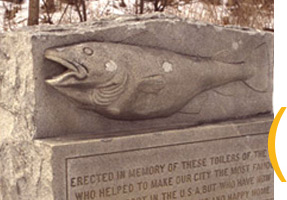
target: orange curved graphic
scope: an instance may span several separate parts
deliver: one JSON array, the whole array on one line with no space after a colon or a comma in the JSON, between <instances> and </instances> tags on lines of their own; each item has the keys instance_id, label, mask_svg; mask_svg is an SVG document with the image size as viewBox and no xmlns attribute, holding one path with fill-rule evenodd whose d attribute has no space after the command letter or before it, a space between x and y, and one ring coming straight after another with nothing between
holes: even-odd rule
<instances>
[{"instance_id":1,"label":"orange curved graphic","mask_svg":"<svg viewBox=\"0 0 287 200\"><path fill-rule=\"evenodd\" d=\"M281 108L277 114L271 126L268 139L268 145L269 157L274 170L279 178L281 182L286 182L286 181L279 166L276 154L275 146L276 134L279 122L286 108L287 107L281 107Z\"/></svg>"}]
</instances>

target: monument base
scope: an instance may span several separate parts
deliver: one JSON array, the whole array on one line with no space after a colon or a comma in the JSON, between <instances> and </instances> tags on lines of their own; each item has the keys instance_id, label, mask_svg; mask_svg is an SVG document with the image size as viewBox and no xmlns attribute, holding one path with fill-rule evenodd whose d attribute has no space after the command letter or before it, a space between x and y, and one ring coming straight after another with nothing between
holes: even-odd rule
<instances>
[{"instance_id":1,"label":"monument base","mask_svg":"<svg viewBox=\"0 0 287 200\"><path fill-rule=\"evenodd\" d=\"M267 145L269 129L273 120L272 116L261 117L190 128L152 133L148 134L103 138L93 138L96 136L75 136L38 140L41 146L45 147L45 151L50 148L51 156L50 160L52 177L51 186L54 200L91 200L95 199L112 200L171 200L175 199L190 200L269 200L273 199L273 170L269 160Z\"/></svg>"}]
</instances>

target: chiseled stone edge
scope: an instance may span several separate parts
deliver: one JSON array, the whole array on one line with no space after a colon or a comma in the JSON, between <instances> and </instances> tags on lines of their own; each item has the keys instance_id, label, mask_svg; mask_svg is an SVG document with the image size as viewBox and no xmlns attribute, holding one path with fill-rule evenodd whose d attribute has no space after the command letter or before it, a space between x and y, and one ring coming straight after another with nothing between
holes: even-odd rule
<instances>
[{"instance_id":1,"label":"chiseled stone edge","mask_svg":"<svg viewBox=\"0 0 287 200\"><path fill-rule=\"evenodd\" d=\"M235 31L243 32L247 32L252 35L258 33L274 35L272 32L266 31L261 30L249 27L243 27L236 25L225 25L227 26L222 25L214 24L207 22L200 21L193 19L187 18L183 18L173 15L161 13L150 13L152 14L136 15L114 15L105 17L97 20L84 22L80 22L71 24L49 25L42 25L30 27L22 27L17 30L36 34L39 33L47 33L47 35L52 34L66 35L68 33L72 33L76 31L83 32L81 31L88 32L87 27L91 28L90 30L97 28L110 28L116 26L123 26L127 25L131 23L140 22L148 22L161 20L165 21L176 22L184 22L190 24L195 24L199 26L210 26L214 27L218 30L225 29L229 29Z\"/></svg>"},{"instance_id":2,"label":"chiseled stone edge","mask_svg":"<svg viewBox=\"0 0 287 200\"><path fill-rule=\"evenodd\" d=\"M35 96L34 91L35 87L34 82L34 76L33 72L34 68L32 60L33 57L32 52L32 43L29 35L24 33L8 33L0 37L0 75L1 79L0 92L0 111L1 141L8 140L18 141L27 140L31 140L36 132L33 119L35 104Z\"/></svg>"},{"instance_id":3,"label":"chiseled stone edge","mask_svg":"<svg viewBox=\"0 0 287 200\"><path fill-rule=\"evenodd\" d=\"M51 177L46 173L52 170L46 170L48 158L50 154L49 150L45 151L43 147L39 147L36 143L32 141L36 131L34 121L35 95L34 91L35 87L34 82L32 46L31 38L28 33L18 32L0 34L0 137L0 200L26 200L35 199L39 197L49 196L48 189L45 188ZM21 59L14 59L21 57Z\"/></svg>"}]
</instances>

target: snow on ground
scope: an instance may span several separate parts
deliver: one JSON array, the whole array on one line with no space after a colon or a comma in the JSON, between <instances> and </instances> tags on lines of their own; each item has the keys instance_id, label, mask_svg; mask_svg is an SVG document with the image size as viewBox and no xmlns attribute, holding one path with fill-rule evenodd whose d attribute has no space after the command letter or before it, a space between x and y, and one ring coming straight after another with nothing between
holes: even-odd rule
<instances>
[{"instance_id":1,"label":"snow on ground","mask_svg":"<svg viewBox=\"0 0 287 200\"><path fill-rule=\"evenodd\" d=\"M87 10L88 20L93 20L113 14L118 15L131 14L135 14L136 12L135 4L136 0L125 0L126 7L120 6L121 0L87 0L86 3ZM26 26L27 22L28 14L28 6L29 0L26 0L21 6L21 10L18 11L15 18L11 20L4 19L5 8L11 9L16 6L10 3L6 2L0 2L0 32L12 30L19 27ZM180 2L176 8L166 8L165 12L171 14L177 15L183 17L201 19L206 16L206 10L203 4L199 2L192 4L185 4L184 2ZM62 17L64 11L68 4L62 4L61 9L51 14L52 21L54 24L58 24L61 18L61 23L70 23L79 21L79 16L74 7L70 6L67 9L66 14ZM42 8L41 10L40 19L40 23L44 23L45 19L47 19L47 15ZM145 4L145 12L153 12L153 4L151 3L149 4ZM60 7L60 0L55 0L55 3L58 8ZM221 8L218 8L220 13ZM41 1L41 5L43 5L42 0Z\"/></svg>"},{"instance_id":2,"label":"snow on ground","mask_svg":"<svg viewBox=\"0 0 287 200\"><path fill-rule=\"evenodd\" d=\"M135 5L135 0L125 0L127 7L122 7L119 5L120 1L110 0L90 0L86 2L88 19L91 20L97 19L111 14L119 15L130 14L134 14L135 12L134 3ZM5 12L6 9L13 10L13 7L20 7L20 5L16 5L11 3L0 1L0 32L6 31L8 30L12 30L19 27L26 26L27 22L28 14L28 6L29 0L26 0L21 6L21 10L17 11L15 18L12 20L8 20L4 18ZM61 23L68 23L75 22L79 21L79 17L76 11L75 7L69 6L68 7L65 15L62 17L64 11L67 6L67 4L60 5L60 1L55 0L55 3L58 8L61 6L61 9L51 14L53 24L58 24L61 18ZM40 24L47 18L47 15L42 8L40 13ZM43 3L41 0L40 4L43 5Z\"/></svg>"},{"instance_id":3,"label":"snow on ground","mask_svg":"<svg viewBox=\"0 0 287 200\"><path fill-rule=\"evenodd\" d=\"M178 6L172 7L168 7L165 9L165 13L176 15L185 18L192 18L203 21L207 21L212 23L221 24L224 17L228 16L228 10L225 5L228 0L223 0L223 4L218 6L212 6L204 4L199 1L195 1L191 4L187 4L179 0ZM86 0L86 5L87 11L88 21L90 21L104 17L110 15L118 15L135 14L136 12L135 4L136 0L124 0L126 7L120 6L121 0ZM20 7L20 5L12 5L11 3L5 2L0 0L0 32L12 30L19 27L26 26L27 22L28 14L28 6L29 0L24 0L25 2L21 5L21 9L17 12L15 18L8 20L4 18L5 12L5 8L11 10L16 7ZM56 5L57 11L51 14L50 14L53 24L63 24L67 23L80 22L79 17L77 12L75 6L67 6L67 4L62 3L62 6L59 0L54 0ZM47 23L47 14L44 9L41 9L40 14L40 23ZM145 3L144 13L153 12L153 3ZM39 0L42 7L43 7L43 0ZM63 15L65 8L66 10L65 15ZM61 0L66 1L68 0Z\"/></svg>"},{"instance_id":4,"label":"snow on ground","mask_svg":"<svg viewBox=\"0 0 287 200\"><path fill-rule=\"evenodd\" d=\"M4 31L5 30L14 29L17 27L21 27L26 25L27 24L28 8L28 3L25 3L20 6L21 5L18 5L16 6L11 3L5 2L1 2L0 0L0 32ZM16 14L14 19L10 21L4 18L5 12L6 9L13 10L13 8L17 8L16 7L20 8L21 6L21 10L19 10Z\"/></svg>"}]
</instances>

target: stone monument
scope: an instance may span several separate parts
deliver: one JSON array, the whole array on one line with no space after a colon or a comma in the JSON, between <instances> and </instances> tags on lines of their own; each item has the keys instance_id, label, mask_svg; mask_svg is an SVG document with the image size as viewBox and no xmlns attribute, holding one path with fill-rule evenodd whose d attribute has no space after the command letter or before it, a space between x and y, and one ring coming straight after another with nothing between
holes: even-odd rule
<instances>
[{"instance_id":1,"label":"stone monument","mask_svg":"<svg viewBox=\"0 0 287 200\"><path fill-rule=\"evenodd\" d=\"M269 129L273 120L272 104L273 60L273 33L264 32L246 28L216 26L165 15L157 14L138 17L120 17L75 25L55 26L41 26L23 29L0 35L0 162L0 200L171 200L175 199L192 200L273 200L273 170L268 157L267 141Z\"/></svg>"}]
</instances>

